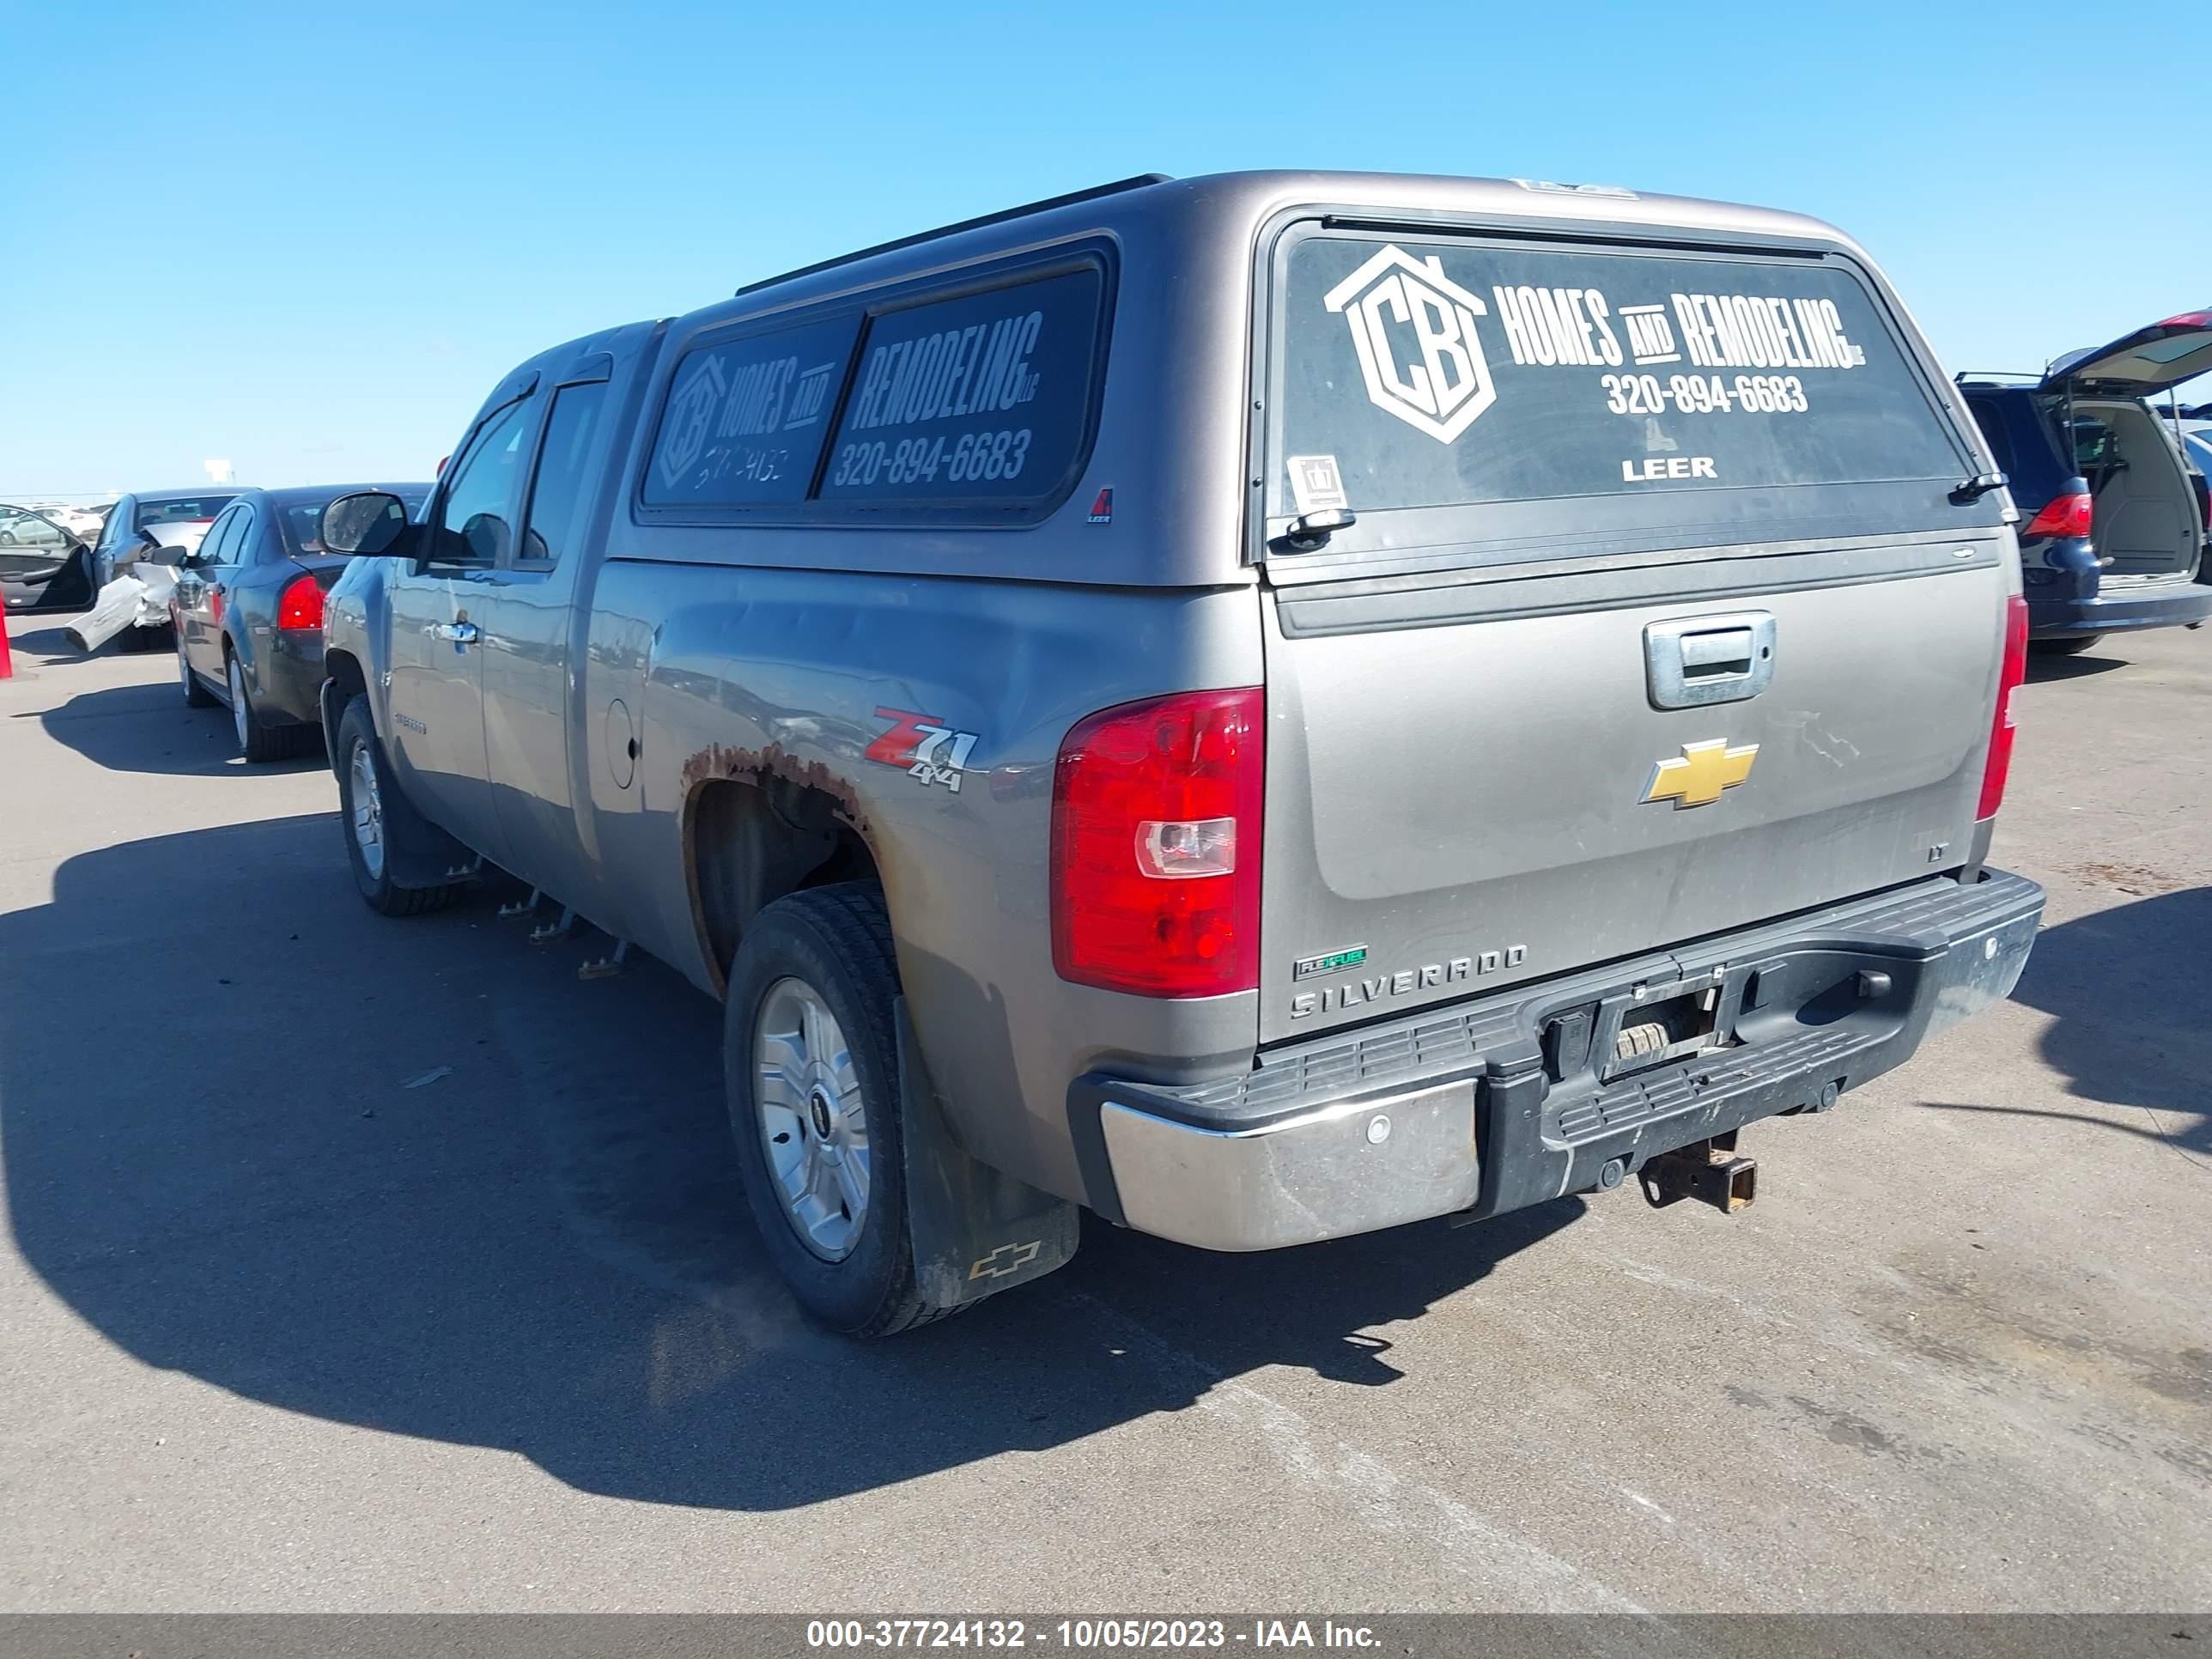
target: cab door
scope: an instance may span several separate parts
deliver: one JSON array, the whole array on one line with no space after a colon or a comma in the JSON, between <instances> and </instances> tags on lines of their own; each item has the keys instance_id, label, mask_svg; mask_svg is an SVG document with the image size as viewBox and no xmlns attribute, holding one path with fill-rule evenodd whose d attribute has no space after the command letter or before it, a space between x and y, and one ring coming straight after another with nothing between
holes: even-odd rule
<instances>
[{"instance_id":1,"label":"cab door","mask_svg":"<svg viewBox=\"0 0 2212 1659\"><path fill-rule=\"evenodd\" d=\"M245 544L252 509L240 502L224 510L204 541L179 568L173 600L179 647L191 667L206 678L221 685L227 682L222 645L226 579L235 570L238 550Z\"/></svg>"},{"instance_id":2,"label":"cab door","mask_svg":"<svg viewBox=\"0 0 2212 1659\"><path fill-rule=\"evenodd\" d=\"M102 528L94 544L91 556L91 580L95 594L115 577L115 561L123 545L136 534L137 498L125 495L109 510Z\"/></svg>"},{"instance_id":3,"label":"cab door","mask_svg":"<svg viewBox=\"0 0 2212 1659\"><path fill-rule=\"evenodd\" d=\"M605 468L611 356L597 351L569 368L550 392L518 538L478 597L484 742L492 803L511 871L576 904L589 903L592 878L581 856L572 770L574 723L568 672L578 579L586 562L586 530Z\"/></svg>"},{"instance_id":4,"label":"cab door","mask_svg":"<svg viewBox=\"0 0 2212 1659\"><path fill-rule=\"evenodd\" d=\"M535 421L544 400L525 392L495 406L482 418L449 468L428 512L421 559L396 569L386 586L389 620L386 745L411 800L434 822L477 852L501 860L506 850L490 801L483 719L483 611L503 561L510 556Z\"/></svg>"},{"instance_id":5,"label":"cab door","mask_svg":"<svg viewBox=\"0 0 2212 1659\"><path fill-rule=\"evenodd\" d=\"M90 607L91 593L88 573L89 554L70 532L37 512L10 506L0 506L0 604L8 611Z\"/></svg>"}]
</instances>

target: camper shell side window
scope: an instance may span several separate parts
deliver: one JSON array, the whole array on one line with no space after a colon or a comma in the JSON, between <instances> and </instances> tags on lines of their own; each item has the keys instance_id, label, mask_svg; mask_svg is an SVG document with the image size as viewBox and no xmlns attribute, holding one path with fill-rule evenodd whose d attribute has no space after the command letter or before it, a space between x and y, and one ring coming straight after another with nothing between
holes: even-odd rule
<instances>
[{"instance_id":1,"label":"camper shell side window","mask_svg":"<svg viewBox=\"0 0 2212 1659\"><path fill-rule=\"evenodd\" d=\"M1059 507L1082 472L1095 434L1112 309L1113 265L1104 246L1085 246L1048 260L988 267L786 313L707 327L682 345L665 379L635 500L636 518L645 523L958 524L981 527L1036 523Z\"/></svg>"}]
</instances>

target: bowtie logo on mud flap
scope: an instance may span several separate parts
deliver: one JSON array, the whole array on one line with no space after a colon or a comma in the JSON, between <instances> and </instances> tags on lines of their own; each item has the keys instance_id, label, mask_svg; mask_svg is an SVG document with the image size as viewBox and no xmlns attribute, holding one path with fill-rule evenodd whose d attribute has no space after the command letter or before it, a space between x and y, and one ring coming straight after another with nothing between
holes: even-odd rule
<instances>
[{"instance_id":1,"label":"bowtie logo on mud flap","mask_svg":"<svg viewBox=\"0 0 2212 1659\"><path fill-rule=\"evenodd\" d=\"M979 1279L1009 1276L1036 1260L1041 1251L1042 1240L1020 1243L1010 1243L1000 1246L972 1264L968 1277L970 1281Z\"/></svg>"}]
</instances>

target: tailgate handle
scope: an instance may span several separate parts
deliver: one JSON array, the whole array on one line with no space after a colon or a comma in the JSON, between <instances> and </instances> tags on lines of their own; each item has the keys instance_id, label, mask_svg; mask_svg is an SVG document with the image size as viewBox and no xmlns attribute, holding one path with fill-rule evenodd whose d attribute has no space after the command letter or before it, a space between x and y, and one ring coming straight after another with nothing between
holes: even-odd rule
<instances>
[{"instance_id":1,"label":"tailgate handle","mask_svg":"<svg viewBox=\"0 0 2212 1659\"><path fill-rule=\"evenodd\" d=\"M1680 660L1686 679L1705 678L1722 674L1744 675L1750 673L1753 657L1753 632L1748 627L1685 635L1680 640Z\"/></svg>"},{"instance_id":2,"label":"tailgate handle","mask_svg":"<svg viewBox=\"0 0 2212 1659\"><path fill-rule=\"evenodd\" d=\"M1747 700L1761 693L1771 680L1775 658L1775 621L1771 613L1757 611L1680 619L1648 624L1644 631L1648 690L1652 705L1663 709Z\"/></svg>"}]
</instances>

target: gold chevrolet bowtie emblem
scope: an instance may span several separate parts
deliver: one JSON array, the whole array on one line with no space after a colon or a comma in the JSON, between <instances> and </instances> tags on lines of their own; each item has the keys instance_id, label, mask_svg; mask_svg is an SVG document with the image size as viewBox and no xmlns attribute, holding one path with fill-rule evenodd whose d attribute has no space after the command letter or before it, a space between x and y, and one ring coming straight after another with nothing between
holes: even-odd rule
<instances>
[{"instance_id":1,"label":"gold chevrolet bowtie emblem","mask_svg":"<svg viewBox=\"0 0 2212 1659\"><path fill-rule=\"evenodd\" d=\"M1730 748L1723 738L1683 744L1681 756L1658 761L1644 799L1647 802L1672 799L1679 808L1707 805L1719 799L1724 789L1741 783L1749 776L1759 746L1755 744Z\"/></svg>"}]
</instances>

